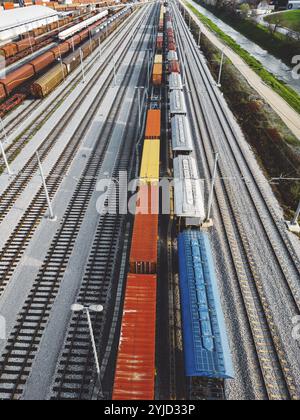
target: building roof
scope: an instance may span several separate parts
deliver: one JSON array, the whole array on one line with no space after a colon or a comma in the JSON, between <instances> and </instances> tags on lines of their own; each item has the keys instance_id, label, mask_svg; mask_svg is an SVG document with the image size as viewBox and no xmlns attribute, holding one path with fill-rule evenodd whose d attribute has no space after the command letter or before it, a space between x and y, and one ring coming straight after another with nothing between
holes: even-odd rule
<instances>
[{"instance_id":1,"label":"building roof","mask_svg":"<svg viewBox=\"0 0 300 420\"><path fill-rule=\"evenodd\" d=\"M58 15L58 12L50 8L42 6L36 5L38 6L32 6L7 10L0 12L0 31L5 31L22 25L29 24L32 22L56 16Z\"/></svg>"},{"instance_id":2,"label":"building roof","mask_svg":"<svg viewBox=\"0 0 300 420\"><path fill-rule=\"evenodd\" d=\"M217 282L212 254L208 234L193 229L180 234L178 239L179 253L180 279L181 304L182 310L184 345L185 367L187 376L218 378L233 378L234 374L231 356Z\"/></svg>"}]
</instances>

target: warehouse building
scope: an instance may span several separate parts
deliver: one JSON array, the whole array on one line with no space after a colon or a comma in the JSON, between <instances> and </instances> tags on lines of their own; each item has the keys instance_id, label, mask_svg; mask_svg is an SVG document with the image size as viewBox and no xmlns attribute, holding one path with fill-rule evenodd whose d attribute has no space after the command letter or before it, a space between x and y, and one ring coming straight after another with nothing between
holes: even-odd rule
<instances>
[{"instance_id":1,"label":"warehouse building","mask_svg":"<svg viewBox=\"0 0 300 420\"><path fill-rule=\"evenodd\" d=\"M56 11L47 7L41 6L31 6L29 7L21 8L17 8L9 10L2 10L0 13L0 43L7 42L32 29L39 27L43 25L49 24L58 20L59 13Z\"/></svg>"}]
</instances>

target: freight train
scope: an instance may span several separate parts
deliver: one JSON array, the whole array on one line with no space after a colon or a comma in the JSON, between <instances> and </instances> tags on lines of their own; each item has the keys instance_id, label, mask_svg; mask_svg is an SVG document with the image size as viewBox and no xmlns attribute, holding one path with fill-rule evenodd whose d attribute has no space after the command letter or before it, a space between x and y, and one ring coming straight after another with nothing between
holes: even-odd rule
<instances>
[{"instance_id":1,"label":"freight train","mask_svg":"<svg viewBox=\"0 0 300 420\"><path fill-rule=\"evenodd\" d=\"M123 10L112 17L108 21L99 26L99 32L87 41L81 45L81 47L72 53L61 59L60 63L55 66L42 76L32 83L30 89L33 96L37 98L44 98L52 92L57 86L64 81L66 77L80 65L82 60L89 56L95 49L99 47L99 42L101 43L110 34L132 13L132 9L128 8ZM75 44L79 42L80 33L72 38Z\"/></svg>"},{"instance_id":2,"label":"freight train","mask_svg":"<svg viewBox=\"0 0 300 420\"><path fill-rule=\"evenodd\" d=\"M208 234L200 229L205 219L203 184L200 180L195 155L194 145L190 123L187 113L181 73L171 15L168 9L166 13L168 44L168 59L171 127L174 177L174 207L180 233L178 235L178 251L181 307L185 371L188 392L191 399L224 399L224 387L223 380L234 377L230 351L215 272L213 257Z\"/></svg>"},{"instance_id":3,"label":"freight train","mask_svg":"<svg viewBox=\"0 0 300 420\"><path fill-rule=\"evenodd\" d=\"M160 16L152 78L152 91L149 97L149 107L147 113L145 136L140 174L140 184L133 232L121 330L113 391L113 400L153 400L155 395L156 302L157 297L159 200L161 124L161 115L159 90L164 76L158 67L166 58L167 66L169 97L169 116L172 139L172 156L174 176L174 214L179 227L178 240L180 291L185 369L189 394L192 398L223 398L223 380L233 377L231 358L217 285L208 234L200 230L205 217L203 193L194 153L194 145L190 123L188 118L176 44L171 17L168 9L162 6ZM165 37L163 32L165 25L167 29Z\"/></svg>"},{"instance_id":4,"label":"freight train","mask_svg":"<svg viewBox=\"0 0 300 420\"><path fill-rule=\"evenodd\" d=\"M99 26L99 22L92 24L89 28L83 30L69 39L39 56L26 64L8 74L6 78L0 80L0 101L7 99L16 89L36 76L56 61L61 60L65 55L74 50L74 48L88 39L91 31L95 28ZM109 26L111 30L133 10L131 8L127 8L112 17L106 22L103 23L105 28ZM95 41L93 41L91 45L95 46ZM96 38L97 38L102 35L97 35Z\"/></svg>"},{"instance_id":5,"label":"freight train","mask_svg":"<svg viewBox=\"0 0 300 420\"><path fill-rule=\"evenodd\" d=\"M160 32L157 36L156 53L152 72L151 89L148 106L140 175L140 188L138 193L130 256L130 272L127 278L123 315L113 391L113 400L153 400L155 385L155 360L156 326L157 278L158 244L159 202L160 159L161 137L161 89L163 73L163 37L164 7L161 7L159 25Z\"/></svg>"}]
</instances>

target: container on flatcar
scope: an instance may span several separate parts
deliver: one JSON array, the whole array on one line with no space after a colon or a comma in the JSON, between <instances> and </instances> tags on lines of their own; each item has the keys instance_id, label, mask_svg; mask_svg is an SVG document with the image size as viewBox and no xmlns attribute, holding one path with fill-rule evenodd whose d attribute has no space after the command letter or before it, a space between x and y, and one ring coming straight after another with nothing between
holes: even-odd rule
<instances>
[{"instance_id":1,"label":"container on flatcar","mask_svg":"<svg viewBox=\"0 0 300 420\"><path fill-rule=\"evenodd\" d=\"M162 84L162 77L163 69L162 64L154 64L153 70L152 83L157 86Z\"/></svg>"},{"instance_id":2,"label":"container on flatcar","mask_svg":"<svg viewBox=\"0 0 300 420\"><path fill-rule=\"evenodd\" d=\"M139 193L138 193L136 213L133 232L130 257L130 272L137 274L157 274L158 243L159 195L159 187L154 184L141 184Z\"/></svg>"},{"instance_id":3,"label":"container on flatcar","mask_svg":"<svg viewBox=\"0 0 300 420\"><path fill-rule=\"evenodd\" d=\"M31 91L34 96L40 98L44 98L56 88L64 79L67 75L67 70L65 65L62 63L57 65L31 85Z\"/></svg>"},{"instance_id":4,"label":"container on flatcar","mask_svg":"<svg viewBox=\"0 0 300 420\"><path fill-rule=\"evenodd\" d=\"M151 109L153 110L148 110L147 117L146 128L145 135L145 139L157 139L161 137L161 111L157 109Z\"/></svg>"},{"instance_id":5,"label":"container on flatcar","mask_svg":"<svg viewBox=\"0 0 300 420\"><path fill-rule=\"evenodd\" d=\"M145 140L143 150L141 169L140 174L140 178L142 183L155 184L159 184L160 166L160 139L151 140Z\"/></svg>"},{"instance_id":6,"label":"container on flatcar","mask_svg":"<svg viewBox=\"0 0 300 420\"><path fill-rule=\"evenodd\" d=\"M157 54L155 55L154 64L163 64L163 56L159 54Z\"/></svg>"},{"instance_id":7,"label":"container on flatcar","mask_svg":"<svg viewBox=\"0 0 300 420\"><path fill-rule=\"evenodd\" d=\"M112 400L154 400L155 394L155 360L156 338L157 275L139 275L129 274L127 280L120 339L115 374Z\"/></svg>"}]
</instances>

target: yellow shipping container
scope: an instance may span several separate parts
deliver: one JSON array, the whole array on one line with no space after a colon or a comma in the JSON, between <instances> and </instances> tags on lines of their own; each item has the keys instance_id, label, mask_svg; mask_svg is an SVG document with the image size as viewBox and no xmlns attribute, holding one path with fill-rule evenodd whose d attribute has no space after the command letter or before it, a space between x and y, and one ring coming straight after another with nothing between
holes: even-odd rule
<instances>
[{"instance_id":1,"label":"yellow shipping container","mask_svg":"<svg viewBox=\"0 0 300 420\"><path fill-rule=\"evenodd\" d=\"M159 183L160 165L160 139L151 140L145 140L143 151L142 163L141 168L140 176L142 183Z\"/></svg>"},{"instance_id":2,"label":"yellow shipping container","mask_svg":"<svg viewBox=\"0 0 300 420\"><path fill-rule=\"evenodd\" d=\"M163 56L161 55L155 55L155 59L154 64L163 64Z\"/></svg>"}]
</instances>

